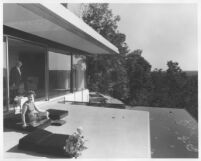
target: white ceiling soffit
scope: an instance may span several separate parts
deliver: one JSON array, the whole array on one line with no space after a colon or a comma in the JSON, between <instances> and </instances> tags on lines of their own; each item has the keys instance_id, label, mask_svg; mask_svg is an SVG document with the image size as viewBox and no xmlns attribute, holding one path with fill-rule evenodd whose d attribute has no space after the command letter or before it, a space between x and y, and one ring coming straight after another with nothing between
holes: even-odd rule
<instances>
[{"instance_id":1,"label":"white ceiling soffit","mask_svg":"<svg viewBox=\"0 0 201 161\"><path fill-rule=\"evenodd\" d=\"M60 4L51 3L47 4L29 4L31 3L17 4L8 3L3 5L3 24L10 27L29 33L51 40L65 45L85 51L92 54L118 54L118 49L112 44L104 38L75 15L67 9Z\"/></svg>"}]
</instances>

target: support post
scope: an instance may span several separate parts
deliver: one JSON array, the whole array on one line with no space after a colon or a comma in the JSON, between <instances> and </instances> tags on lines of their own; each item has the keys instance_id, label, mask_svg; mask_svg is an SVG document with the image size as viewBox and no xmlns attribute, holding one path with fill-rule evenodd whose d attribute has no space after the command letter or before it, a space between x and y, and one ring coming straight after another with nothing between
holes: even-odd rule
<instances>
[{"instance_id":1,"label":"support post","mask_svg":"<svg viewBox=\"0 0 201 161\"><path fill-rule=\"evenodd\" d=\"M5 37L6 41L5 39L6 43L6 69L7 67L6 73L7 71L6 75L7 79L5 80L7 81L6 84L7 95L6 98L7 96L6 103L6 111L9 111L10 101L10 97L9 82L9 77L10 79L9 70L10 70L9 67L9 55L8 44L9 46L8 41L8 37L7 36Z\"/></svg>"},{"instance_id":2,"label":"support post","mask_svg":"<svg viewBox=\"0 0 201 161\"><path fill-rule=\"evenodd\" d=\"M70 93L73 93L73 54L71 52L71 65L70 78Z\"/></svg>"},{"instance_id":3,"label":"support post","mask_svg":"<svg viewBox=\"0 0 201 161\"><path fill-rule=\"evenodd\" d=\"M49 99L49 59L48 50L46 47L45 56L45 100L48 101Z\"/></svg>"}]
</instances>

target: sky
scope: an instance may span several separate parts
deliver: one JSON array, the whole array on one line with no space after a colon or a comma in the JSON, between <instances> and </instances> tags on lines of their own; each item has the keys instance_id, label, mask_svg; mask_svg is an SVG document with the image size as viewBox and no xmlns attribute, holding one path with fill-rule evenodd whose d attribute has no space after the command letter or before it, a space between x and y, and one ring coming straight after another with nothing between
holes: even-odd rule
<instances>
[{"instance_id":1,"label":"sky","mask_svg":"<svg viewBox=\"0 0 201 161\"><path fill-rule=\"evenodd\" d=\"M198 49L197 38L197 8L196 4L187 3L183 4L175 4L177 3L167 4L152 3L146 4L133 4L135 3L127 4L126 3L122 4L113 3L109 5L114 15L118 15L122 18L118 24L118 30L126 35L126 41L131 51L138 49L142 49L143 51L142 55L152 66L152 70L156 68L164 70L168 69L167 68L167 61L171 60L179 63L180 68L183 70L198 70L198 54L197 47Z\"/></svg>"}]
</instances>

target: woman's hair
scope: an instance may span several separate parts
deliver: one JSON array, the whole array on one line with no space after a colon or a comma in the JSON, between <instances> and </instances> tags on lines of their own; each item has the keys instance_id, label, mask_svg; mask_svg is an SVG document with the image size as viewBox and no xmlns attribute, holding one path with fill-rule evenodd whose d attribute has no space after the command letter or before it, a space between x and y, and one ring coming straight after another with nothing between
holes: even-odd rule
<instances>
[{"instance_id":1,"label":"woman's hair","mask_svg":"<svg viewBox=\"0 0 201 161\"><path fill-rule=\"evenodd\" d=\"M28 90L26 96L28 96L32 95L36 96L35 92L33 90L29 90L29 92Z\"/></svg>"}]
</instances>

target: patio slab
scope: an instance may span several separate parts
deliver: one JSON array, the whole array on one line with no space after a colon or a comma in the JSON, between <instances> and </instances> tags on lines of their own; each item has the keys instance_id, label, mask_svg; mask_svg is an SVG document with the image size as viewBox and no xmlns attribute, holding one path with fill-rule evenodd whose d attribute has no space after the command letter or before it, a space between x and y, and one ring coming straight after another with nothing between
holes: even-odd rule
<instances>
[{"instance_id":1,"label":"patio slab","mask_svg":"<svg viewBox=\"0 0 201 161\"><path fill-rule=\"evenodd\" d=\"M198 138L198 122L184 109L163 108L155 107L128 107L127 109L135 110L140 111L148 111L150 115L151 143L151 148L152 158L198 158L198 143L199 145Z\"/></svg>"},{"instance_id":2,"label":"patio slab","mask_svg":"<svg viewBox=\"0 0 201 161\"><path fill-rule=\"evenodd\" d=\"M120 109L106 108L94 107L82 105L73 105L68 103L64 104L60 103L52 103L47 106L43 106L43 109L54 109L69 110L69 115L65 118L66 124L59 126L50 126L45 129L54 133L67 134L72 134L76 129L76 128L81 126L84 130L83 134L87 140L86 145L88 148L82 154L79 158L151 158L150 139L149 113L145 111L139 111ZM35 153L25 152L20 151L15 147L18 143L18 140L26 134L14 132L10 132L6 131L8 132L4 132L4 150L5 158L21 158L52 157L50 156L46 156Z\"/></svg>"}]
</instances>

